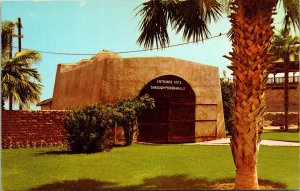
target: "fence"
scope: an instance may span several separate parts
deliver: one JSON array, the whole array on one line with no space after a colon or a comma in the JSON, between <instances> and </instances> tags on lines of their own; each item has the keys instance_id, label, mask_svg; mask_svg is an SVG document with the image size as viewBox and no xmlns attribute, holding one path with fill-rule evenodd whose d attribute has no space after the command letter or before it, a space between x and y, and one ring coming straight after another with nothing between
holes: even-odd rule
<instances>
[{"instance_id":1,"label":"fence","mask_svg":"<svg viewBox=\"0 0 300 191\"><path fill-rule=\"evenodd\" d=\"M267 81L268 84L281 84L285 82L285 77L274 77L276 78L269 77ZM300 80L300 76L289 76L288 81L290 83L298 83Z\"/></svg>"}]
</instances>

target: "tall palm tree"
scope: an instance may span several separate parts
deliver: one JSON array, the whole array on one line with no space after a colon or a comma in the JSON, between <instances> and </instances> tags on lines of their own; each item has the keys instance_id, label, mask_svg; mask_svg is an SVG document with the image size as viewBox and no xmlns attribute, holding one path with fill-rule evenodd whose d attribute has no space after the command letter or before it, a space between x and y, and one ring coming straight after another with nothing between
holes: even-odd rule
<instances>
[{"instance_id":1,"label":"tall palm tree","mask_svg":"<svg viewBox=\"0 0 300 191\"><path fill-rule=\"evenodd\" d=\"M289 36L290 31L289 27L283 27L285 28L281 30L279 34L273 37L271 46L270 51L272 53L278 58L276 59L283 59L284 75L285 80L284 85L284 98L285 118L285 131L288 131L288 125L289 95L289 88L288 86L289 74L290 56L293 55L299 57L299 47L300 41L299 37L294 37L290 35ZM300 60L296 58L295 58L295 60Z\"/></svg>"},{"instance_id":2,"label":"tall palm tree","mask_svg":"<svg viewBox=\"0 0 300 191\"><path fill-rule=\"evenodd\" d=\"M26 50L19 52L12 58L12 36L14 32L15 23L8 21L3 21L1 28L2 31L1 36L1 41L2 55L1 59L2 67L1 75L2 89L1 93L2 93L1 99L2 101L2 108L4 108L4 101L8 99L9 105L9 109L12 110L12 106L14 101L18 102L21 107L28 108L30 104L37 102L41 93L41 84L40 86L41 79L39 74L36 69L32 69L30 68L33 63L40 62L41 58L40 54L36 51L30 50Z\"/></svg>"},{"instance_id":3,"label":"tall palm tree","mask_svg":"<svg viewBox=\"0 0 300 191\"><path fill-rule=\"evenodd\" d=\"M42 84L40 84L41 80L40 75L36 69L29 68L32 64L41 60L40 53L32 50L24 50L19 52L12 58L10 58L5 55L2 58L2 69L1 73L2 91L2 101L9 100L9 110L12 110L12 106L14 101L18 102L21 106L25 108L29 108L30 104L33 104L39 101L39 97L41 93Z\"/></svg>"},{"instance_id":4,"label":"tall palm tree","mask_svg":"<svg viewBox=\"0 0 300 191\"><path fill-rule=\"evenodd\" d=\"M3 21L1 27L1 56L2 60L11 58L12 56L12 36L14 29L15 25L13 22L9 21ZM2 95L1 98L2 109L4 109L4 100ZM2 94L3 96L3 93Z\"/></svg>"},{"instance_id":5,"label":"tall palm tree","mask_svg":"<svg viewBox=\"0 0 300 191\"><path fill-rule=\"evenodd\" d=\"M267 51L270 45L270 40L273 34L272 19L278 0L231 0L229 3L231 13L230 18L232 25L232 42L233 50L227 58L232 61L232 67L234 79L235 99L234 126L232 130L231 148L236 168L235 189L258 189L258 182L256 166L259 147L260 135L262 127L261 120L265 105L264 91L266 87L267 70L275 58L268 55ZM215 0L150 0L140 5L138 14L142 17L140 24L140 28L141 34L137 42L140 44L144 44L145 48L152 48L155 42L157 46L166 47L169 43L169 39L167 31L168 21L177 33L183 29L183 37L188 40L198 41L209 35L207 25L212 19L217 20L221 14L221 5ZM299 0L283 0L284 9L287 16L286 19L299 27Z\"/></svg>"}]
</instances>

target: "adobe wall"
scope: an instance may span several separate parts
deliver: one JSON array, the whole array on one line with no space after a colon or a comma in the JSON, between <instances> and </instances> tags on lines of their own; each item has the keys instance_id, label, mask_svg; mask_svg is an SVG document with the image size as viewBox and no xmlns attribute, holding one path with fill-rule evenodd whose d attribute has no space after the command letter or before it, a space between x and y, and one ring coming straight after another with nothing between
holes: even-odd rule
<instances>
[{"instance_id":1,"label":"adobe wall","mask_svg":"<svg viewBox=\"0 0 300 191\"><path fill-rule=\"evenodd\" d=\"M194 91L196 96L196 125L195 133L196 141L200 141L222 137L225 137L224 119L221 92L218 70L218 68L173 58L159 57L152 57L150 58L108 58L100 60L94 59L86 61L77 65L59 65L57 71L51 109L57 110L87 105L93 103L99 103L103 104L115 102L119 98L133 97L137 96L145 85L152 80L163 75L176 75L188 82Z\"/></svg>"},{"instance_id":2,"label":"adobe wall","mask_svg":"<svg viewBox=\"0 0 300 191\"><path fill-rule=\"evenodd\" d=\"M8 111L2 110L2 148L23 148L32 147L55 146L61 146L66 144L64 139L66 132L63 125L63 120L65 113L64 111Z\"/></svg>"},{"instance_id":3,"label":"adobe wall","mask_svg":"<svg viewBox=\"0 0 300 191\"><path fill-rule=\"evenodd\" d=\"M284 89L270 89L266 91L266 98L267 104L266 111L269 112L284 112ZM289 89L289 112L299 112L299 89Z\"/></svg>"},{"instance_id":4,"label":"adobe wall","mask_svg":"<svg viewBox=\"0 0 300 191\"><path fill-rule=\"evenodd\" d=\"M200 141L214 139L217 137L225 137L224 118L218 68L214 67L172 58L152 57L150 58L127 58L107 59L105 65L105 71L103 77L102 86L100 96L100 102L107 103L113 102L120 97L132 97L138 95L142 89L147 83L156 78L163 75L173 75L181 77L190 84L196 95L196 116L195 133L196 141Z\"/></svg>"},{"instance_id":5,"label":"adobe wall","mask_svg":"<svg viewBox=\"0 0 300 191\"><path fill-rule=\"evenodd\" d=\"M104 70L103 68L104 66L102 63L86 61L76 65L65 65L59 64L57 68L54 90L51 106L51 110L69 109L86 105L99 102L100 93L102 78Z\"/></svg>"}]
</instances>

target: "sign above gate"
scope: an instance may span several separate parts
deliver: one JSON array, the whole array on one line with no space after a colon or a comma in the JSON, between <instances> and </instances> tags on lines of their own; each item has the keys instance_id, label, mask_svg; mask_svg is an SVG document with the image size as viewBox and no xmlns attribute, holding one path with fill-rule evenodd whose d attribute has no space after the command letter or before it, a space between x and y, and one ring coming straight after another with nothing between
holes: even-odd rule
<instances>
[{"instance_id":1,"label":"sign above gate","mask_svg":"<svg viewBox=\"0 0 300 191\"><path fill-rule=\"evenodd\" d=\"M157 79L156 82L156 86L154 82L153 85L150 85L150 89L155 90L162 90L179 91L184 91L185 89L185 87L183 85L182 80L177 80L167 79L163 80L161 79Z\"/></svg>"},{"instance_id":2,"label":"sign above gate","mask_svg":"<svg viewBox=\"0 0 300 191\"><path fill-rule=\"evenodd\" d=\"M162 95L166 96L170 94L174 94L175 97L180 97L185 96L183 97L189 96L194 94L189 84L183 79L179 77L171 75L164 75L166 76L161 76L149 82L144 88L142 92L146 92L149 94Z\"/></svg>"}]
</instances>

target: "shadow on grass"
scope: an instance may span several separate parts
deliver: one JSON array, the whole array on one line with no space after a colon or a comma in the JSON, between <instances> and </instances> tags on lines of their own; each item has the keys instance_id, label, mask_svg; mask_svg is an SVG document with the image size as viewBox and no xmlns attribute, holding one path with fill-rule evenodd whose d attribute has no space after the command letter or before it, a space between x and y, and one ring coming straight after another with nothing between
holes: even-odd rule
<instances>
[{"instance_id":1,"label":"shadow on grass","mask_svg":"<svg viewBox=\"0 0 300 191\"><path fill-rule=\"evenodd\" d=\"M65 150L61 150L57 151L54 151L40 152L35 155L63 155L78 154L76 153L72 153L71 151Z\"/></svg>"},{"instance_id":2,"label":"shadow on grass","mask_svg":"<svg viewBox=\"0 0 300 191\"><path fill-rule=\"evenodd\" d=\"M90 179L80 179L78 180L74 180L58 182L42 185L38 187L30 189L31 190L42 190L46 191L55 190L98 190L109 189L110 187L114 187L115 183L110 182L106 182L98 181Z\"/></svg>"},{"instance_id":3,"label":"shadow on grass","mask_svg":"<svg viewBox=\"0 0 300 191\"><path fill-rule=\"evenodd\" d=\"M57 182L49 184L42 185L36 188L30 189L31 190L205 190L228 189L233 189L233 179L226 179L214 181L209 181L206 179L191 179L184 175L176 175L172 176L160 176L152 178L145 178L142 184L130 186L119 186L118 183L110 182L106 182L98 181L90 179L85 179L73 180L69 181ZM266 180L259 180L260 185L269 185L271 189L283 189L287 187L282 184L273 182Z\"/></svg>"}]
</instances>

